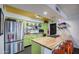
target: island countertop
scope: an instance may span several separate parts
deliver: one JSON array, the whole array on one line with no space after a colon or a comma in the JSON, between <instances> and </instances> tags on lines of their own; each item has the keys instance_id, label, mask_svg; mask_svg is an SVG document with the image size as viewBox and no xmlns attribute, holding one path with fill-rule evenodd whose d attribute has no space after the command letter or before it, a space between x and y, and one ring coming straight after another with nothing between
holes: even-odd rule
<instances>
[{"instance_id":1,"label":"island countertop","mask_svg":"<svg viewBox=\"0 0 79 59\"><path fill-rule=\"evenodd\" d=\"M40 37L42 38L32 39L32 41L38 44L51 50L53 50L60 44L64 41L61 37L54 38L52 37Z\"/></svg>"}]
</instances>

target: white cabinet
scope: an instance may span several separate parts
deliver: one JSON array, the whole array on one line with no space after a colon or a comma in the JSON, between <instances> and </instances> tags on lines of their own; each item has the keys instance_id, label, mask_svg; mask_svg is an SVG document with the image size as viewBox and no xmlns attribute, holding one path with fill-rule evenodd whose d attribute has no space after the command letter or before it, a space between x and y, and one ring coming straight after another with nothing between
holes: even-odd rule
<instances>
[{"instance_id":1,"label":"white cabinet","mask_svg":"<svg viewBox=\"0 0 79 59\"><path fill-rule=\"evenodd\" d=\"M52 50L49 49L44 47L41 47L41 54L52 54Z\"/></svg>"}]
</instances>

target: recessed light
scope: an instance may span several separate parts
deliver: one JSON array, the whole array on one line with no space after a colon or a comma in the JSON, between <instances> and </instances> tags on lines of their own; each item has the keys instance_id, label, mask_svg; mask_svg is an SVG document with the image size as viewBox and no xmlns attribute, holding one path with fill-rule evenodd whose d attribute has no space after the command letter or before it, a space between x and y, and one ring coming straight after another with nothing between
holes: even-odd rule
<instances>
[{"instance_id":1,"label":"recessed light","mask_svg":"<svg viewBox=\"0 0 79 59\"><path fill-rule=\"evenodd\" d=\"M46 15L49 13L46 11L44 11L43 14Z\"/></svg>"},{"instance_id":2,"label":"recessed light","mask_svg":"<svg viewBox=\"0 0 79 59\"><path fill-rule=\"evenodd\" d=\"M40 18L40 16L38 15L36 15L36 18Z\"/></svg>"}]
</instances>

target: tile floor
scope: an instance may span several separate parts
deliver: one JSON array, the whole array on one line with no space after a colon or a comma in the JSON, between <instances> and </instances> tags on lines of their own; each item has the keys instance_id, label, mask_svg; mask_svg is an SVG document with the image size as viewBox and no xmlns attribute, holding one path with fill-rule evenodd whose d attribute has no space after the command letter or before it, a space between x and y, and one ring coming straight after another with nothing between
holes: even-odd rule
<instances>
[{"instance_id":1,"label":"tile floor","mask_svg":"<svg viewBox=\"0 0 79 59\"><path fill-rule=\"evenodd\" d=\"M31 46L27 46L29 47L25 47L24 49L25 50L16 54L31 54Z\"/></svg>"}]
</instances>

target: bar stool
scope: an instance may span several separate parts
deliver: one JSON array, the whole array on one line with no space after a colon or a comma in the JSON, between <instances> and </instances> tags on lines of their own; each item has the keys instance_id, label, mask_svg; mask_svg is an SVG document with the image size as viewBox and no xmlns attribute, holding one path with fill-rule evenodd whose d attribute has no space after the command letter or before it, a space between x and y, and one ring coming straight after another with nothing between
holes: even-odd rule
<instances>
[{"instance_id":1,"label":"bar stool","mask_svg":"<svg viewBox=\"0 0 79 59\"><path fill-rule=\"evenodd\" d=\"M71 40L67 40L65 43L65 50L67 54L72 54L73 52L73 44Z\"/></svg>"},{"instance_id":2,"label":"bar stool","mask_svg":"<svg viewBox=\"0 0 79 59\"><path fill-rule=\"evenodd\" d=\"M53 53L56 54L72 54L73 52L73 44L71 40L66 40L63 44L59 46L59 48L54 50Z\"/></svg>"},{"instance_id":3,"label":"bar stool","mask_svg":"<svg viewBox=\"0 0 79 59\"><path fill-rule=\"evenodd\" d=\"M59 49L55 49L54 52L54 54L65 54L65 50Z\"/></svg>"}]
</instances>

